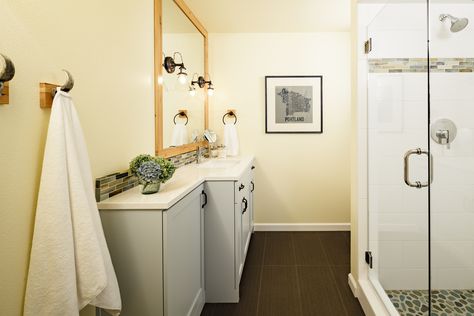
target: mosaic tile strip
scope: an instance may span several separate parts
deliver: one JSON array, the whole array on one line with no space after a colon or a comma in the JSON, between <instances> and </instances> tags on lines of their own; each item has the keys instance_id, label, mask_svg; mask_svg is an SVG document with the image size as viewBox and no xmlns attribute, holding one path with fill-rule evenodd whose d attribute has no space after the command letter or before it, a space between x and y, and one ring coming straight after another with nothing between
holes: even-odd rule
<instances>
[{"instance_id":1,"label":"mosaic tile strip","mask_svg":"<svg viewBox=\"0 0 474 316\"><path fill-rule=\"evenodd\" d=\"M177 168L193 163L195 163L197 159L197 155L196 151L193 151L186 153L172 157L169 158L171 162L173 162ZM208 147L204 147L203 151L202 149L202 154L206 156L208 155Z\"/></svg>"},{"instance_id":2,"label":"mosaic tile strip","mask_svg":"<svg viewBox=\"0 0 474 316\"><path fill-rule=\"evenodd\" d=\"M138 178L132 176L128 170L126 171L112 174L96 179L95 187L96 201L100 202L101 201L128 190L138 185Z\"/></svg>"},{"instance_id":3,"label":"mosaic tile strip","mask_svg":"<svg viewBox=\"0 0 474 316\"><path fill-rule=\"evenodd\" d=\"M383 58L381 59L369 59L369 73L425 73L428 71L427 58ZM474 58L430 58L430 71L436 73L470 73L474 72Z\"/></svg>"},{"instance_id":4,"label":"mosaic tile strip","mask_svg":"<svg viewBox=\"0 0 474 316\"><path fill-rule=\"evenodd\" d=\"M115 173L96 179L95 193L96 197L96 201L99 202L118 194L128 190L138 185L138 179L134 176L132 176L128 170L127 171L119 172ZM196 151L186 153L172 157L168 158L177 168L196 162L197 158ZM208 147L203 150L203 155L207 155L208 151Z\"/></svg>"},{"instance_id":5,"label":"mosaic tile strip","mask_svg":"<svg viewBox=\"0 0 474 316\"><path fill-rule=\"evenodd\" d=\"M448 316L452 315L461 316L474 316L474 290L434 290L432 293L432 311L431 316ZM416 290L389 290L387 294L395 307L397 309L401 316L413 316L417 315L424 316L428 316L428 291Z\"/></svg>"}]
</instances>

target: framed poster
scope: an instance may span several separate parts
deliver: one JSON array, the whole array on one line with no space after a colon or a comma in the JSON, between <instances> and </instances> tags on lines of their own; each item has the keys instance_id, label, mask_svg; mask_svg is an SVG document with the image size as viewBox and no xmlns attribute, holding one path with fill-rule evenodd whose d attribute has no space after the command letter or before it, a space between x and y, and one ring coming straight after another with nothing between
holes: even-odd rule
<instances>
[{"instance_id":1,"label":"framed poster","mask_svg":"<svg viewBox=\"0 0 474 316\"><path fill-rule=\"evenodd\" d=\"M323 76L265 76L265 83L266 133L323 133Z\"/></svg>"}]
</instances>

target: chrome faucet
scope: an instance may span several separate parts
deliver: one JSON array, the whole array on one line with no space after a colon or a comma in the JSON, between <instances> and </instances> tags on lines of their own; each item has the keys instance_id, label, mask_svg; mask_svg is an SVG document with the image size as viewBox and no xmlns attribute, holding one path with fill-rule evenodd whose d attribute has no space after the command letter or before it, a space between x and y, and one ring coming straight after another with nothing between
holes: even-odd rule
<instances>
[{"instance_id":1,"label":"chrome faucet","mask_svg":"<svg viewBox=\"0 0 474 316\"><path fill-rule=\"evenodd\" d=\"M205 147L198 146L196 150L196 157L197 155L196 163L199 164L203 162L204 157L202 151L204 148Z\"/></svg>"}]
</instances>

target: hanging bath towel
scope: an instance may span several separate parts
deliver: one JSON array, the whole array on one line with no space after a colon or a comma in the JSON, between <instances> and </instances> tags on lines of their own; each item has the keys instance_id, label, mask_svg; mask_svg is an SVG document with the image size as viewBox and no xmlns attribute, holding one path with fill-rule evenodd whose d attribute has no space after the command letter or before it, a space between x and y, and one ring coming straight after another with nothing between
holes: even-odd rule
<instances>
[{"instance_id":1,"label":"hanging bath towel","mask_svg":"<svg viewBox=\"0 0 474 316\"><path fill-rule=\"evenodd\" d=\"M79 315L79 310L89 304L105 309L112 315L119 315L121 308L120 292L105 239L94 195L92 178L87 150L79 120L70 95L64 92L58 91L54 99L47 137L38 199L24 307L24 316L70 316Z\"/></svg>"},{"instance_id":2,"label":"hanging bath towel","mask_svg":"<svg viewBox=\"0 0 474 316\"><path fill-rule=\"evenodd\" d=\"M179 122L175 124L173 131L172 137L171 146L175 147L183 145L188 143L188 137L187 128L185 124L186 123L183 123Z\"/></svg>"},{"instance_id":3,"label":"hanging bath towel","mask_svg":"<svg viewBox=\"0 0 474 316\"><path fill-rule=\"evenodd\" d=\"M235 124L225 124L224 129L224 142L225 148L226 146L227 155L232 156L238 156L239 152L239 143L236 126Z\"/></svg>"}]
</instances>

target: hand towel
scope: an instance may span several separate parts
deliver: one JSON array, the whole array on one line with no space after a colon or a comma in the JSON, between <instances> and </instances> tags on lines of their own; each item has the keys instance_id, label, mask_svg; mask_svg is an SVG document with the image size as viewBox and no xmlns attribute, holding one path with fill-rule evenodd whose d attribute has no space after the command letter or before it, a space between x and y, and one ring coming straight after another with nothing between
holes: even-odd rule
<instances>
[{"instance_id":1,"label":"hand towel","mask_svg":"<svg viewBox=\"0 0 474 316\"><path fill-rule=\"evenodd\" d=\"M183 145L188 143L188 139L187 128L185 124L180 122L177 122L174 127L172 137L171 146L175 146L174 147Z\"/></svg>"},{"instance_id":2,"label":"hand towel","mask_svg":"<svg viewBox=\"0 0 474 316\"><path fill-rule=\"evenodd\" d=\"M228 156L238 156L239 152L239 143L236 126L236 125L232 123L230 124L225 124L224 127L224 144L226 148L226 152Z\"/></svg>"},{"instance_id":3,"label":"hand towel","mask_svg":"<svg viewBox=\"0 0 474 316\"><path fill-rule=\"evenodd\" d=\"M94 195L92 178L87 150L79 120L70 95L58 90L54 99L48 131L39 191L24 306L24 316L70 316L79 315L79 311L88 304L103 308L113 315L120 315L121 302L118 284L105 239Z\"/></svg>"}]
</instances>

